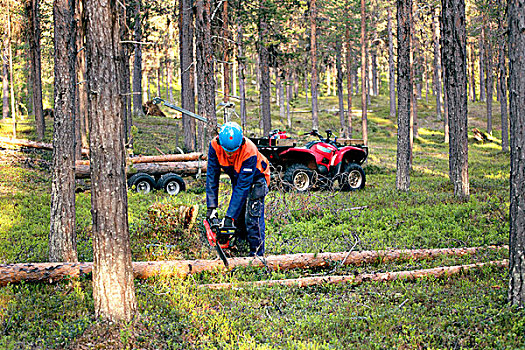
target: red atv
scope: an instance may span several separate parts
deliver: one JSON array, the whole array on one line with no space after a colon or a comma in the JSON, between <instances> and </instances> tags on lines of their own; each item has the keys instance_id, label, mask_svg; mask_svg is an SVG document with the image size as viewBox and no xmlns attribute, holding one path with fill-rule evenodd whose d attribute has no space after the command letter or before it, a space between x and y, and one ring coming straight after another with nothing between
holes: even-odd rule
<instances>
[{"instance_id":1,"label":"red atv","mask_svg":"<svg viewBox=\"0 0 525 350\"><path fill-rule=\"evenodd\" d=\"M361 189L365 186L366 176L361 166L368 157L368 148L362 144L344 145L335 138L331 140L332 134L331 130L326 130L328 136L324 138L314 129L309 135L317 136L319 140L309 142L303 147L296 147L295 143L284 145L278 142L281 137L276 140L271 135L269 140L265 142L260 139L254 140L261 152L267 157L274 169L272 176L277 176L285 188L300 191L305 191L315 188L349 191Z\"/></svg>"}]
</instances>

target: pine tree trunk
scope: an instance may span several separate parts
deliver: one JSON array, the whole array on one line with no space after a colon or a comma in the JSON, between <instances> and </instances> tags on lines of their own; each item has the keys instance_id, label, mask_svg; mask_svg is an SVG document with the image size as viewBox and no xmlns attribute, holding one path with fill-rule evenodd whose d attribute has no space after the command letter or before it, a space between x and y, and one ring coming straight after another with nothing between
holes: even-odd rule
<instances>
[{"instance_id":1,"label":"pine tree trunk","mask_svg":"<svg viewBox=\"0 0 525 350\"><path fill-rule=\"evenodd\" d=\"M2 112L2 118L8 118L9 116L9 84L8 65L7 60L4 58L7 57L7 50L5 49L3 54L2 67L2 107L3 105Z\"/></svg>"},{"instance_id":2,"label":"pine tree trunk","mask_svg":"<svg viewBox=\"0 0 525 350\"><path fill-rule=\"evenodd\" d=\"M361 94L362 116L362 137L366 146L368 144L367 113L367 86L366 82L368 73L367 70L366 42L366 25L365 0L361 0L361 35L360 39L361 51Z\"/></svg>"},{"instance_id":3,"label":"pine tree trunk","mask_svg":"<svg viewBox=\"0 0 525 350\"><path fill-rule=\"evenodd\" d=\"M281 124L283 124L283 121L285 117L285 106L284 89L282 79L282 71L280 68L276 68L276 78L277 92L279 108L279 112Z\"/></svg>"},{"instance_id":4,"label":"pine tree trunk","mask_svg":"<svg viewBox=\"0 0 525 350\"><path fill-rule=\"evenodd\" d=\"M450 179L453 184L455 196L461 199L467 199L469 195L468 161L467 98L466 53L465 4L465 0L442 0L442 36L443 40L442 51L442 58L447 96L450 133L449 154L449 167Z\"/></svg>"},{"instance_id":5,"label":"pine tree trunk","mask_svg":"<svg viewBox=\"0 0 525 350\"><path fill-rule=\"evenodd\" d=\"M237 30L237 40L238 58L237 56L238 64L239 86L240 110L241 126L243 130L245 130L247 121L246 106L246 85L245 81L246 59L244 49L243 27L239 16L238 15Z\"/></svg>"},{"instance_id":6,"label":"pine tree trunk","mask_svg":"<svg viewBox=\"0 0 525 350\"><path fill-rule=\"evenodd\" d=\"M348 25L346 27L346 35L345 39L346 45L346 55L345 59L346 63L347 88L347 133L344 137L352 138L353 129L352 120L352 65L351 52L350 33Z\"/></svg>"},{"instance_id":7,"label":"pine tree trunk","mask_svg":"<svg viewBox=\"0 0 525 350\"><path fill-rule=\"evenodd\" d=\"M439 33L438 19L439 17L439 9L436 8L432 23L433 27L433 39L434 61L434 90L436 98L436 115L438 120L441 120L442 116L441 110L442 110L441 104L442 98L441 91L442 93L441 73L441 55Z\"/></svg>"},{"instance_id":8,"label":"pine tree trunk","mask_svg":"<svg viewBox=\"0 0 525 350\"><path fill-rule=\"evenodd\" d=\"M127 192L125 167L124 128L121 116L122 100L119 95L118 65L117 61L120 51L120 36L116 2L104 0L86 0L87 24L87 34L88 86L89 96L88 110L91 117L90 129L91 171L92 191L91 195L93 224L93 251L94 255L93 278L93 296L96 316L113 321L130 321L137 308L133 278L127 208Z\"/></svg>"},{"instance_id":9,"label":"pine tree trunk","mask_svg":"<svg viewBox=\"0 0 525 350\"><path fill-rule=\"evenodd\" d=\"M339 38L336 42L336 67L337 73L336 77L337 77L336 83L337 87L337 92L339 104L340 128L340 135L347 135L347 127L345 121L344 99L343 90L343 81L342 58L342 43Z\"/></svg>"},{"instance_id":10,"label":"pine tree trunk","mask_svg":"<svg viewBox=\"0 0 525 350\"><path fill-rule=\"evenodd\" d=\"M510 249L509 274L510 278L509 287L509 300L511 304L522 308L525 304L525 193L525 73L525 57L523 53L525 49L525 0L509 0L507 12L509 19L509 106L511 163L510 184Z\"/></svg>"},{"instance_id":11,"label":"pine tree trunk","mask_svg":"<svg viewBox=\"0 0 525 350\"><path fill-rule=\"evenodd\" d=\"M477 98L476 93L476 88L475 69L474 49L474 44L470 44L470 50L471 56L470 54L471 62L471 72L470 76L471 86L471 101L475 103Z\"/></svg>"},{"instance_id":12,"label":"pine tree trunk","mask_svg":"<svg viewBox=\"0 0 525 350\"><path fill-rule=\"evenodd\" d=\"M263 3L261 1L259 17L259 40L258 44L259 54L259 65L261 73L260 96L261 94L261 119L263 130L263 135L265 136L269 135L271 128L271 108L270 97L271 99L270 84L269 53L267 43L269 36L269 30L265 10Z\"/></svg>"},{"instance_id":13,"label":"pine tree trunk","mask_svg":"<svg viewBox=\"0 0 525 350\"><path fill-rule=\"evenodd\" d=\"M142 69L142 46L138 43L140 43L142 39L141 12L142 0L137 0L136 3L135 14L134 37L135 44L134 49L133 79L132 81L133 101L133 114L140 116L144 115L142 107L143 98L142 93L142 82L143 78Z\"/></svg>"},{"instance_id":14,"label":"pine tree trunk","mask_svg":"<svg viewBox=\"0 0 525 350\"><path fill-rule=\"evenodd\" d=\"M413 95L412 99L411 118L411 132L412 134L410 139L411 141L410 149L413 150L413 145L414 139L418 137L418 113L417 102L419 98L420 94L419 64L419 42L416 36L416 32L412 30L411 35L412 48L411 53L411 70L410 68L411 78L412 93ZM414 28L415 22L412 13L411 16L411 28ZM411 157L410 165L412 166L412 159Z\"/></svg>"},{"instance_id":15,"label":"pine tree trunk","mask_svg":"<svg viewBox=\"0 0 525 350\"><path fill-rule=\"evenodd\" d=\"M7 17L8 23L8 27L7 48L9 63L9 71L10 93L10 101L11 105L10 108L10 112L12 120L12 137L17 139L17 124L15 102L14 80L13 67L13 61L12 44L11 39L12 41L11 22L11 3L12 2L8 1Z\"/></svg>"},{"instance_id":16,"label":"pine tree trunk","mask_svg":"<svg viewBox=\"0 0 525 350\"><path fill-rule=\"evenodd\" d=\"M85 38L86 34L85 21L85 14L84 1L78 0L76 2L76 16L78 20L77 25L77 59L76 63L77 77L77 96L76 109L77 123L76 123L78 132L77 143L80 137L80 144L77 144L77 160L78 158L78 149L87 149L89 146L88 133L89 123L87 109L87 93L86 70Z\"/></svg>"},{"instance_id":17,"label":"pine tree trunk","mask_svg":"<svg viewBox=\"0 0 525 350\"><path fill-rule=\"evenodd\" d=\"M311 87L312 119L312 129L319 130L318 109L318 90L319 86L318 79L317 54L317 7L316 0L310 0L310 46L311 68Z\"/></svg>"},{"instance_id":18,"label":"pine tree trunk","mask_svg":"<svg viewBox=\"0 0 525 350\"><path fill-rule=\"evenodd\" d=\"M193 31L193 4L192 0L181 0L179 9L180 17L179 25L180 43L181 86L181 107L191 112L195 112L194 70L193 43L194 36ZM193 118L183 114L182 118L183 122L184 143L186 151L194 151L196 147L195 122Z\"/></svg>"},{"instance_id":19,"label":"pine tree trunk","mask_svg":"<svg viewBox=\"0 0 525 350\"><path fill-rule=\"evenodd\" d=\"M484 24L481 24L481 36L479 42L480 47L479 50L479 69L480 91L480 101L485 103L486 99L486 92L485 69L485 29Z\"/></svg>"},{"instance_id":20,"label":"pine tree trunk","mask_svg":"<svg viewBox=\"0 0 525 350\"><path fill-rule=\"evenodd\" d=\"M289 131L290 133L292 130L292 115L290 112L290 104L292 97L292 84L291 79L292 79L291 75L290 68L288 68L286 83L286 96L287 106L286 104L287 112L287 123Z\"/></svg>"},{"instance_id":21,"label":"pine tree trunk","mask_svg":"<svg viewBox=\"0 0 525 350\"><path fill-rule=\"evenodd\" d=\"M396 104L395 100L396 96L395 79L394 51L393 35L392 24L392 8L388 5L388 21L387 25L388 37L388 52L389 58L388 56L389 68L389 90L390 112L390 117L396 117Z\"/></svg>"},{"instance_id":22,"label":"pine tree trunk","mask_svg":"<svg viewBox=\"0 0 525 350\"><path fill-rule=\"evenodd\" d=\"M42 141L44 137L45 127L45 120L43 115L42 94L41 67L41 55L40 44L41 34L39 12L39 0L27 0L25 4L28 24L28 38L31 74L32 100L34 114L35 118L36 134L38 141Z\"/></svg>"},{"instance_id":23,"label":"pine tree trunk","mask_svg":"<svg viewBox=\"0 0 525 350\"><path fill-rule=\"evenodd\" d=\"M377 53L375 48L374 48L371 53L372 83L372 92L373 96L377 96L378 94L378 78L377 57Z\"/></svg>"},{"instance_id":24,"label":"pine tree trunk","mask_svg":"<svg viewBox=\"0 0 525 350\"><path fill-rule=\"evenodd\" d=\"M55 46L54 59L54 93L55 99L54 108L53 161L50 220L51 224L49 239L49 261L53 262L64 261L74 262L78 261L76 242L75 217L75 177L74 173L75 157L75 130L76 46L74 14L75 8L73 0L55 0L53 6L54 28L54 42Z\"/></svg>"},{"instance_id":25,"label":"pine tree trunk","mask_svg":"<svg viewBox=\"0 0 525 350\"><path fill-rule=\"evenodd\" d=\"M509 152L509 142L508 117L507 94L507 83L506 58L507 56L506 37L500 34L499 45L499 60L498 64L499 72L500 101L501 121L502 145L502 152ZM499 32L503 33L506 28L504 27L505 15L500 15L498 23L499 25ZM504 9L504 4L503 0L500 0L500 8Z\"/></svg>"},{"instance_id":26,"label":"pine tree trunk","mask_svg":"<svg viewBox=\"0 0 525 350\"><path fill-rule=\"evenodd\" d=\"M487 40L486 47L486 95L487 101L486 99L487 122L487 132L492 135L492 114L493 92L494 81L493 75L492 52L491 43Z\"/></svg>"},{"instance_id":27,"label":"pine tree trunk","mask_svg":"<svg viewBox=\"0 0 525 350\"><path fill-rule=\"evenodd\" d=\"M231 77L229 59L230 61L230 42L229 44L230 37L229 24L228 5L228 1L224 1L222 5L223 5L222 18L222 32L223 40L222 44L224 52L223 61L224 77L223 75L224 82L224 86L223 93L224 91L223 100L224 102L228 102L230 97L231 92L231 88L230 75Z\"/></svg>"},{"instance_id":28,"label":"pine tree trunk","mask_svg":"<svg viewBox=\"0 0 525 350\"><path fill-rule=\"evenodd\" d=\"M216 131L217 119L215 105L215 88L216 88L214 60L211 36L211 0L197 0L195 3L195 36L197 66L200 68L197 71L198 93L198 111L201 116L207 118L208 122L206 126L206 136L203 142L203 146L207 146L211 139L216 136Z\"/></svg>"},{"instance_id":29,"label":"pine tree trunk","mask_svg":"<svg viewBox=\"0 0 525 350\"><path fill-rule=\"evenodd\" d=\"M401 191L408 191L410 186L410 158L411 160L410 122L412 91L410 59L411 45L411 28L412 6L412 0L397 0L397 26L398 56L397 79L398 103L398 121L397 154L396 188Z\"/></svg>"}]
</instances>

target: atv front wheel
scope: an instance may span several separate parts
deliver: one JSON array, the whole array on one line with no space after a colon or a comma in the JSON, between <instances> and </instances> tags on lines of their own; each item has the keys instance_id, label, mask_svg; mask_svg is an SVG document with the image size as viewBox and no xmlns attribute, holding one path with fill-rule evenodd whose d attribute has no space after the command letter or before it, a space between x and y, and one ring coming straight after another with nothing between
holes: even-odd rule
<instances>
[{"instance_id":1,"label":"atv front wheel","mask_svg":"<svg viewBox=\"0 0 525 350\"><path fill-rule=\"evenodd\" d=\"M288 189L293 190L300 192L304 192L309 190L313 186L315 177L315 172L306 166L302 164L292 164L285 171L283 180L285 185Z\"/></svg>"},{"instance_id":2,"label":"atv front wheel","mask_svg":"<svg viewBox=\"0 0 525 350\"><path fill-rule=\"evenodd\" d=\"M366 179L365 173L360 165L353 163L351 163L346 166L345 171L341 178L342 184L341 189L344 191L353 191L362 189L365 185Z\"/></svg>"}]
</instances>

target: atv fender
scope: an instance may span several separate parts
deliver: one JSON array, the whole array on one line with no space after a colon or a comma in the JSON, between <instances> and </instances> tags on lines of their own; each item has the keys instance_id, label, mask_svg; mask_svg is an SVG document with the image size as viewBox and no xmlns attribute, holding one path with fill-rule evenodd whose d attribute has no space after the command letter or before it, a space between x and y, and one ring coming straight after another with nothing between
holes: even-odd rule
<instances>
[{"instance_id":1,"label":"atv fender","mask_svg":"<svg viewBox=\"0 0 525 350\"><path fill-rule=\"evenodd\" d=\"M292 148L285 151L280 154L280 159L282 163L300 163L304 164L309 168L313 170L317 170L317 164L316 159L314 154L311 150L307 149L299 148Z\"/></svg>"},{"instance_id":2,"label":"atv fender","mask_svg":"<svg viewBox=\"0 0 525 350\"><path fill-rule=\"evenodd\" d=\"M344 160L348 163L355 163L360 165L363 164L367 157L367 154L365 150L361 148L350 146L344 146L340 150L332 160L331 162L331 166L335 166L339 164Z\"/></svg>"}]
</instances>

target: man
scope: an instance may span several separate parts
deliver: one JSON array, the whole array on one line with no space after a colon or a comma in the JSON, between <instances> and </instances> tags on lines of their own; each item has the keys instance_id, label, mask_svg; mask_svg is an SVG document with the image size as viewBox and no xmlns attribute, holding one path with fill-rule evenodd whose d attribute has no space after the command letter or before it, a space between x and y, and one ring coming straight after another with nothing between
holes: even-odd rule
<instances>
[{"instance_id":1,"label":"man","mask_svg":"<svg viewBox=\"0 0 525 350\"><path fill-rule=\"evenodd\" d=\"M265 249L264 245L265 237L264 204L264 199L267 193L270 180L269 162L258 150L254 143L243 136L242 128L236 122L229 122L222 125L218 136L211 141L209 147L206 184L207 220L217 218L219 180L221 168L230 177L232 186L232 194L226 216L221 223L221 227L236 227L239 241L247 240L249 247L249 256L263 256Z\"/></svg>"}]
</instances>

